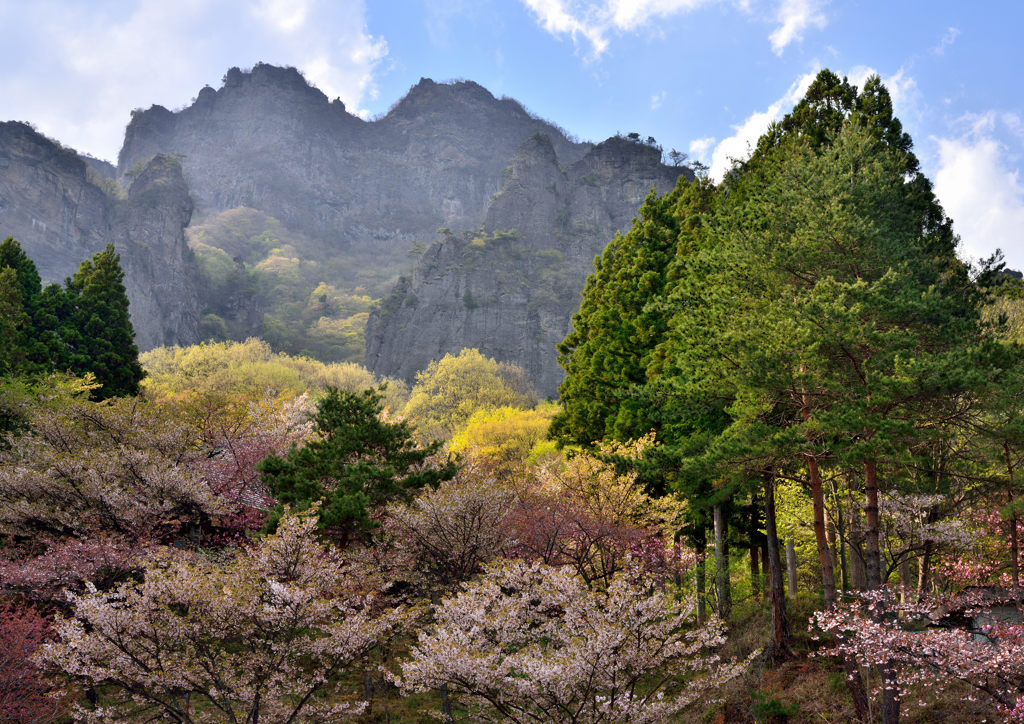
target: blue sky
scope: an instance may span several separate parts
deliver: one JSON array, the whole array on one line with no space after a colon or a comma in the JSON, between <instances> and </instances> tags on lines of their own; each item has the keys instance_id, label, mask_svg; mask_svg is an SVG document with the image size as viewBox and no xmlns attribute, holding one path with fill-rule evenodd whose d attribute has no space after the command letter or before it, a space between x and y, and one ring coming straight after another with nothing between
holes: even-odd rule
<instances>
[{"instance_id":1,"label":"blue sky","mask_svg":"<svg viewBox=\"0 0 1024 724\"><path fill-rule=\"evenodd\" d=\"M717 175L731 157L741 156L770 121L790 109L816 71L825 66L858 82L873 70L886 81L924 167L963 240L963 255L977 257L1003 247L1013 267L1024 268L1024 56L1018 38L1024 23L1024 2L946 2L942 0L325 0L176 0L0 0L5 46L0 59L0 120L26 120L67 145L113 161L131 109L158 103L174 109L188 104L204 84L218 87L226 69L262 61L296 66L330 97L341 97L351 111L369 118L387 111L419 78L476 80L497 95L508 95L582 139L597 141L617 132L638 132L708 163Z\"/></svg>"}]
</instances>

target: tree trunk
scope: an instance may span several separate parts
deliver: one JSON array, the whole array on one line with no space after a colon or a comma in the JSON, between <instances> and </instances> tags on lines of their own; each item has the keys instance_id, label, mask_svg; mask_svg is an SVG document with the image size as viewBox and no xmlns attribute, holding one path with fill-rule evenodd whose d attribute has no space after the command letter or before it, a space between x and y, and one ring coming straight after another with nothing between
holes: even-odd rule
<instances>
[{"instance_id":1,"label":"tree trunk","mask_svg":"<svg viewBox=\"0 0 1024 724\"><path fill-rule=\"evenodd\" d=\"M440 693L442 701L442 706L443 720L446 724L450 724L454 722L452 714L448 688L447 684L442 684L440 688Z\"/></svg>"},{"instance_id":2,"label":"tree trunk","mask_svg":"<svg viewBox=\"0 0 1024 724\"><path fill-rule=\"evenodd\" d=\"M867 582L866 569L863 550L863 533L859 531L855 533L851 532L848 538L848 543L850 571L850 583L852 590L860 591L867 589Z\"/></svg>"},{"instance_id":3,"label":"tree trunk","mask_svg":"<svg viewBox=\"0 0 1024 724\"><path fill-rule=\"evenodd\" d=\"M865 563L868 589L872 590L880 587L882 583L881 576L881 559L879 537L879 516L877 470L876 465L873 461L865 463L864 467L865 475L865 516L866 527L865 534Z\"/></svg>"},{"instance_id":4,"label":"tree trunk","mask_svg":"<svg viewBox=\"0 0 1024 724\"><path fill-rule=\"evenodd\" d=\"M1019 558L1018 519L1014 502L1014 468L1008 443L1004 442L1003 447L1008 476L1008 505L1011 515L1008 523L1011 547L1011 563L1012 569L1011 574L1013 589L1014 602L1019 612L1022 608L1019 570Z\"/></svg>"},{"instance_id":5,"label":"tree trunk","mask_svg":"<svg viewBox=\"0 0 1024 724\"><path fill-rule=\"evenodd\" d=\"M767 473L764 480L765 518L767 538L767 554L765 563L768 573L768 589L772 607L773 637L769 654L773 660L777 661L791 655L790 646L790 625L786 609L784 585L777 530L774 489L774 477Z\"/></svg>"},{"instance_id":6,"label":"tree trunk","mask_svg":"<svg viewBox=\"0 0 1024 724\"><path fill-rule=\"evenodd\" d=\"M833 562L826 534L824 502L822 485L816 457L808 454L807 461L813 508L813 520L815 536L821 569L824 603L825 609L830 609L835 605L836 597Z\"/></svg>"},{"instance_id":7,"label":"tree trunk","mask_svg":"<svg viewBox=\"0 0 1024 724\"><path fill-rule=\"evenodd\" d=\"M697 565L696 575L697 615L697 621L699 626L703 626L706 621L706 597L707 593L706 584L706 561L702 560Z\"/></svg>"},{"instance_id":8,"label":"tree trunk","mask_svg":"<svg viewBox=\"0 0 1024 724\"><path fill-rule=\"evenodd\" d=\"M727 520L722 505L716 505L713 510L714 520L716 587L716 592L718 600L718 615L723 621L727 621L731 613L731 597L729 569L728 546L727 536L728 536Z\"/></svg>"},{"instance_id":9,"label":"tree trunk","mask_svg":"<svg viewBox=\"0 0 1024 724\"><path fill-rule=\"evenodd\" d=\"M752 544L749 549L749 563L752 595L757 601L762 598L760 565L759 556L760 547Z\"/></svg>"},{"instance_id":10,"label":"tree trunk","mask_svg":"<svg viewBox=\"0 0 1024 724\"><path fill-rule=\"evenodd\" d=\"M832 573L833 581L835 581L835 572L839 558L836 528L834 517L830 513L829 509L826 505L824 508L824 519L826 535L826 539L829 547L832 564Z\"/></svg>"},{"instance_id":11,"label":"tree trunk","mask_svg":"<svg viewBox=\"0 0 1024 724\"><path fill-rule=\"evenodd\" d=\"M882 586L881 567L881 555L879 541L879 520L877 466L873 460L864 464L865 480L865 508L866 530L865 540L866 568L868 588L873 590ZM878 667L883 685L882 720L884 724L898 724L900 713L900 704L898 692L893 681L894 675L890 666L883 664ZM879 619L885 616L885 611L876 609L875 616Z\"/></svg>"},{"instance_id":12,"label":"tree trunk","mask_svg":"<svg viewBox=\"0 0 1024 724\"><path fill-rule=\"evenodd\" d=\"M699 557L696 567L695 579L695 583L697 602L697 620L698 626L703 626L706 621L706 602L707 598L706 579L706 561L705 556L707 543L706 540L706 529L701 525L695 537L695 547Z\"/></svg>"},{"instance_id":13,"label":"tree trunk","mask_svg":"<svg viewBox=\"0 0 1024 724\"><path fill-rule=\"evenodd\" d=\"M847 537L846 523L838 495L833 487L832 494L832 498L836 513L834 521L835 523L835 531L838 538L838 544L834 549L837 553L837 558L840 570L840 586L841 590L845 591L850 589L850 582L848 565L847 560L847 547L846 543Z\"/></svg>"},{"instance_id":14,"label":"tree trunk","mask_svg":"<svg viewBox=\"0 0 1024 724\"><path fill-rule=\"evenodd\" d=\"M900 597L901 603L906 603L914 587L914 583L911 572L911 562L909 556L903 556L898 563L898 572L900 580Z\"/></svg>"},{"instance_id":15,"label":"tree trunk","mask_svg":"<svg viewBox=\"0 0 1024 724\"><path fill-rule=\"evenodd\" d=\"M797 595L797 559L794 541L790 539L786 541L786 553L789 593L790 597L795 599Z\"/></svg>"}]
</instances>

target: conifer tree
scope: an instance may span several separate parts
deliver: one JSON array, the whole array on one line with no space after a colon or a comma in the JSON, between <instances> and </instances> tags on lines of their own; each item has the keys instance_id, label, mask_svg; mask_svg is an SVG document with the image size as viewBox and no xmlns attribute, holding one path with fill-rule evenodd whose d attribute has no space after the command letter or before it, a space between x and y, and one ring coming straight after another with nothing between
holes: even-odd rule
<instances>
[{"instance_id":1,"label":"conifer tree","mask_svg":"<svg viewBox=\"0 0 1024 724\"><path fill-rule=\"evenodd\" d=\"M371 513L392 500L409 501L418 489L453 478L456 471L453 461L433 462L429 459L440 449L441 443L436 441L424 447L417 445L410 425L406 421L392 422L382 419L384 387L356 393L330 387L312 417L316 438L303 446L292 448L284 458L272 454L260 464L261 478L279 502L269 519L270 528L275 526L286 504L301 510L322 499L319 511L319 526L344 545L355 535L371 533L376 527Z\"/></svg>"},{"instance_id":2,"label":"conifer tree","mask_svg":"<svg viewBox=\"0 0 1024 724\"><path fill-rule=\"evenodd\" d=\"M105 249L82 263L78 272L66 281L63 300L53 299L60 324L59 335L66 351L68 368L77 374L93 373L102 386L94 392L97 399L138 394L139 385L145 374L138 360L138 351L129 314L129 303L123 283L124 274L120 266L120 259L111 243Z\"/></svg>"},{"instance_id":3,"label":"conifer tree","mask_svg":"<svg viewBox=\"0 0 1024 724\"><path fill-rule=\"evenodd\" d=\"M36 319L41 296L41 281L35 265L13 238L9 237L0 244L0 272L3 276L0 286L0 314L2 326L0 348L0 374L27 374L49 368L49 356L40 336Z\"/></svg>"}]
</instances>

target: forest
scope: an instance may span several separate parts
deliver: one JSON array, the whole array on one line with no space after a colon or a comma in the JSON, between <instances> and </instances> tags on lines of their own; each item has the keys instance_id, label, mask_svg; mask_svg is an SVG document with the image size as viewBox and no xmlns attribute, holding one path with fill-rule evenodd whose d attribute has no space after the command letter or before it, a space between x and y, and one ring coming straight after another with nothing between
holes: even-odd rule
<instances>
[{"instance_id":1,"label":"forest","mask_svg":"<svg viewBox=\"0 0 1024 724\"><path fill-rule=\"evenodd\" d=\"M665 195L648 194L628 231L613 238L596 262L558 359L566 375L556 400L541 400L523 369L470 348L434 361L408 382L377 378L352 359L361 351L350 335L372 302L364 287L328 288L293 258L296 293L275 308L278 338L223 342L223 318L207 314L204 344L137 351L118 256L110 245L61 285L43 286L34 263L10 237L0 251L0 722L180 722L475 721L546 722L1024 722L1024 627L1020 569L1021 467L1024 463L1024 284L996 256L973 265L956 257L958 240L877 75L858 88L826 69L798 102L717 185L701 170ZM232 266L226 217L195 230L207 280L269 298L290 249L262 249L258 277ZM308 325L317 303L331 307L336 330L321 334ZM268 235L276 222L250 213L244 223Z\"/></svg>"}]
</instances>

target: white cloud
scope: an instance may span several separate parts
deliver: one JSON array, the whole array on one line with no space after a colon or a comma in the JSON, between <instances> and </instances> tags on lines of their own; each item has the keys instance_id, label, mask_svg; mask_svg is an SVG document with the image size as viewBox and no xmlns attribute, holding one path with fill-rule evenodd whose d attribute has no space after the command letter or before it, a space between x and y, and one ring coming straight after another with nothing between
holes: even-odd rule
<instances>
[{"instance_id":1,"label":"white cloud","mask_svg":"<svg viewBox=\"0 0 1024 724\"><path fill-rule=\"evenodd\" d=\"M1020 125L1019 117L989 113L979 116L969 116L962 119L969 128L960 136L933 139L938 145L939 169L934 177L935 192L947 213L954 221L954 227L962 241L961 254L967 258L976 259L990 255L997 247L1003 250L1011 267L1024 270L1024 188L1019 167L1015 167L1008 154L1009 148L997 138L1003 124L1012 132Z\"/></svg>"},{"instance_id":2,"label":"white cloud","mask_svg":"<svg viewBox=\"0 0 1024 724\"><path fill-rule=\"evenodd\" d=\"M647 26L654 20L687 13L706 5L728 2L744 13L750 13L751 0L520 0L533 12L542 29L555 36L569 36L577 46L585 40L591 49L587 56L591 61L601 56L610 46L609 36L615 32L632 32ZM822 8L823 0L778 0L778 8L773 17L778 24L770 37L773 50L779 54L791 41L802 39L802 32L809 27L824 27L827 21Z\"/></svg>"},{"instance_id":3,"label":"white cloud","mask_svg":"<svg viewBox=\"0 0 1024 724\"><path fill-rule=\"evenodd\" d=\"M827 19L823 11L823 3L819 0L781 0L776 15L779 26L769 37L773 50L777 55L781 55L785 48L792 42L802 40L804 31L811 27L824 28L827 23Z\"/></svg>"},{"instance_id":4,"label":"white cloud","mask_svg":"<svg viewBox=\"0 0 1024 724\"><path fill-rule=\"evenodd\" d=\"M282 33L292 33L304 26L310 9L310 3L306 0L262 0L252 11L255 16L266 23L271 27Z\"/></svg>"},{"instance_id":5,"label":"white cloud","mask_svg":"<svg viewBox=\"0 0 1024 724\"><path fill-rule=\"evenodd\" d=\"M662 105L667 97L667 91L662 90L660 93L655 94L651 96L650 105L650 109L654 111L658 110Z\"/></svg>"},{"instance_id":6,"label":"white cloud","mask_svg":"<svg viewBox=\"0 0 1024 724\"><path fill-rule=\"evenodd\" d=\"M783 96L763 110L754 112L741 123L733 127L734 134L722 140L711 153L710 176L718 182L732 165L732 159L747 159L757 140L768 128L773 121L779 121L803 97L808 87L819 71L815 69L797 79ZM889 77L882 76L882 80L890 93L896 115L903 117L917 113L917 88L915 80L901 69ZM853 85L861 89L869 76L881 74L869 66L855 66L845 74L837 72L840 76L845 75ZM695 149L699 147L706 156L707 152L706 142L714 138L691 142L691 154L700 157Z\"/></svg>"},{"instance_id":7,"label":"white cloud","mask_svg":"<svg viewBox=\"0 0 1024 724\"><path fill-rule=\"evenodd\" d=\"M555 36L570 35L575 43L581 35L590 43L592 50L592 57L598 57L608 48L608 42L605 36L609 29L607 19L598 19L593 12L584 12L580 18L568 10L562 0L522 0L534 13L545 31Z\"/></svg>"},{"instance_id":8,"label":"white cloud","mask_svg":"<svg viewBox=\"0 0 1024 724\"><path fill-rule=\"evenodd\" d=\"M956 27L948 27L939 44L931 51L938 55L943 55L946 48L952 45L957 39L962 32Z\"/></svg>"},{"instance_id":9,"label":"white cloud","mask_svg":"<svg viewBox=\"0 0 1024 724\"><path fill-rule=\"evenodd\" d=\"M893 105L895 115L903 119L917 111L917 86L916 81L913 77L908 75L903 67L899 68L896 73L885 77L874 68L869 66L858 65L850 69L846 74L849 81L859 89L863 89L864 84L871 75L879 75L890 95Z\"/></svg>"},{"instance_id":10,"label":"white cloud","mask_svg":"<svg viewBox=\"0 0 1024 724\"><path fill-rule=\"evenodd\" d=\"M690 157L704 164L710 165L710 152L714 149L716 141L715 137L707 137L691 141L688 148Z\"/></svg>"},{"instance_id":11,"label":"white cloud","mask_svg":"<svg viewBox=\"0 0 1024 724\"><path fill-rule=\"evenodd\" d=\"M374 75L388 48L384 40L367 33L365 0L262 0L256 7L242 0L209 3L205 0L132 0L106 0L70 5L52 0L38 0L5 17L5 30L24 39L29 52L6 58L0 80L4 119L30 120L44 133L81 151L114 161L122 140L130 109L158 104L173 108L188 104L204 85L216 85L229 66L250 66L259 61L296 66L330 97L339 97L357 114L363 101L374 96Z\"/></svg>"},{"instance_id":12,"label":"white cloud","mask_svg":"<svg viewBox=\"0 0 1024 724\"><path fill-rule=\"evenodd\" d=\"M750 154L757 140L768 128L771 123L780 119L801 99L819 71L815 70L797 79L790 87L784 95L764 110L753 113L737 126L733 126L734 134L722 140L712 151L709 174L714 180L719 181L731 166L733 159L746 159Z\"/></svg>"}]
</instances>

